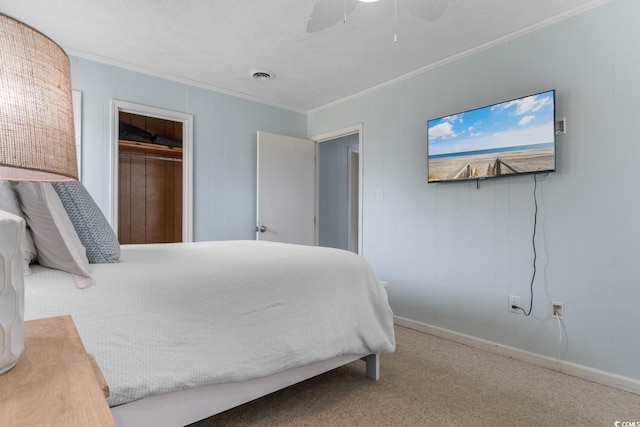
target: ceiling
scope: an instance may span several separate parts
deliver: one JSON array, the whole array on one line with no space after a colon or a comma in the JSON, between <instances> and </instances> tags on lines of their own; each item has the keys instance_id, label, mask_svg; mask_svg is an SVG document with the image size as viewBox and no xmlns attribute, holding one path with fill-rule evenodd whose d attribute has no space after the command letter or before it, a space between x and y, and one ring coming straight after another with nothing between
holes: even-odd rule
<instances>
[{"instance_id":1,"label":"ceiling","mask_svg":"<svg viewBox=\"0 0 640 427\"><path fill-rule=\"evenodd\" d=\"M344 99L472 50L548 24L601 4L608 0L381 0L375 3L362 3L352 0L0 0L0 11L32 26L50 37L71 54L303 112L307 112ZM268 69L277 76L269 81L257 81L249 75L254 69ZM334 11L324 22L317 13ZM345 9L349 12L345 23L343 18Z\"/></svg>"}]
</instances>

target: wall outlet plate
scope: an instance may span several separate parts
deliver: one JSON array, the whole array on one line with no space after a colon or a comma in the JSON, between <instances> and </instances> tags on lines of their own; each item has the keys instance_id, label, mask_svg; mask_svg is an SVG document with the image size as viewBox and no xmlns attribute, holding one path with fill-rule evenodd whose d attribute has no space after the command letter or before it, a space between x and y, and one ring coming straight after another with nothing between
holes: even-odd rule
<instances>
[{"instance_id":1,"label":"wall outlet plate","mask_svg":"<svg viewBox=\"0 0 640 427\"><path fill-rule=\"evenodd\" d=\"M510 312L515 313L521 313L521 309L513 308L514 305L518 307L520 307L520 296L509 295L508 308Z\"/></svg>"},{"instance_id":2,"label":"wall outlet plate","mask_svg":"<svg viewBox=\"0 0 640 427\"><path fill-rule=\"evenodd\" d=\"M563 319L564 309L564 304L560 302L552 302L552 318L557 319Z\"/></svg>"},{"instance_id":3,"label":"wall outlet plate","mask_svg":"<svg viewBox=\"0 0 640 427\"><path fill-rule=\"evenodd\" d=\"M565 135L566 133L566 118L563 117L563 118L555 122L555 134L558 135Z\"/></svg>"}]
</instances>

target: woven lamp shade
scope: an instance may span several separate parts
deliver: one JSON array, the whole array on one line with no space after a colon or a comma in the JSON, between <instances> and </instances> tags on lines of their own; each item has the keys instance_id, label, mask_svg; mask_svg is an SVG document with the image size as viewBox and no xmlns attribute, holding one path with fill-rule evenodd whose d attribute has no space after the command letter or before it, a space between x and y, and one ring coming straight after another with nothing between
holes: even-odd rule
<instances>
[{"instance_id":1,"label":"woven lamp shade","mask_svg":"<svg viewBox=\"0 0 640 427\"><path fill-rule=\"evenodd\" d=\"M60 46L38 31L5 15L0 14L0 179L20 181L40 181L51 182L77 180L78 176L73 118L69 59Z\"/></svg>"}]
</instances>

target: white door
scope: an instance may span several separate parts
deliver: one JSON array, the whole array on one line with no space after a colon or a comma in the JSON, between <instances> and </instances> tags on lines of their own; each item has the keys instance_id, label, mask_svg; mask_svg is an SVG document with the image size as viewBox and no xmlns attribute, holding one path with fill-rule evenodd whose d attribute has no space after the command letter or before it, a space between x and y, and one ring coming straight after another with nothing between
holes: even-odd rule
<instances>
[{"instance_id":1,"label":"white door","mask_svg":"<svg viewBox=\"0 0 640 427\"><path fill-rule=\"evenodd\" d=\"M256 239L261 240L309 245L315 245L315 145L314 141L262 132L258 132L257 141L257 214Z\"/></svg>"}]
</instances>

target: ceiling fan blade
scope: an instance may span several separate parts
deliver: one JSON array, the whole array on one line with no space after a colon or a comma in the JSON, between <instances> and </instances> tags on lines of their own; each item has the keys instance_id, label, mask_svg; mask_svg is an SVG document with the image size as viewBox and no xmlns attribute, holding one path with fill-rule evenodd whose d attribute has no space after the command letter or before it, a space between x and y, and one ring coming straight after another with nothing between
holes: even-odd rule
<instances>
[{"instance_id":1,"label":"ceiling fan blade","mask_svg":"<svg viewBox=\"0 0 640 427\"><path fill-rule=\"evenodd\" d=\"M441 17L448 5L448 0L414 0L407 2L406 7L411 13L420 18L430 21L434 21Z\"/></svg>"},{"instance_id":2,"label":"ceiling fan blade","mask_svg":"<svg viewBox=\"0 0 640 427\"><path fill-rule=\"evenodd\" d=\"M345 15L349 15L356 8L358 1L356 0L318 0L314 6L308 21L306 30L309 34L323 30L344 20Z\"/></svg>"}]
</instances>

